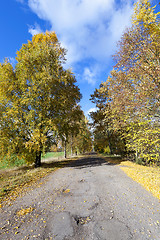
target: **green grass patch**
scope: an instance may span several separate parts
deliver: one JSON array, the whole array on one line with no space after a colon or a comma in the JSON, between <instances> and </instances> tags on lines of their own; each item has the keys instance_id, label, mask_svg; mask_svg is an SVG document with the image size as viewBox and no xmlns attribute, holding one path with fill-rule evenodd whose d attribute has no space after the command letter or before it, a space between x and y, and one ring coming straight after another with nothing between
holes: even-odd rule
<instances>
[{"instance_id":1,"label":"green grass patch","mask_svg":"<svg viewBox=\"0 0 160 240\"><path fill-rule=\"evenodd\" d=\"M9 156L2 157L4 158L2 159L0 159L0 169L7 169L11 168L18 167L26 165L26 163L24 159L21 159L16 156L16 154L13 155ZM64 152L48 152L43 156L42 157L43 160L53 158L63 158L64 154Z\"/></svg>"},{"instance_id":2,"label":"green grass patch","mask_svg":"<svg viewBox=\"0 0 160 240\"><path fill-rule=\"evenodd\" d=\"M14 153L14 155L8 156L3 157L3 159L0 159L0 169L6 169L16 167L22 166L26 164L24 159L22 159L18 158Z\"/></svg>"},{"instance_id":3,"label":"green grass patch","mask_svg":"<svg viewBox=\"0 0 160 240\"><path fill-rule=\"evenodd\" d=\"M44 155L42 155L42 159L55 158L60 158L64 156L64 152L48 152Z\"/></svg>"}]
</instances>

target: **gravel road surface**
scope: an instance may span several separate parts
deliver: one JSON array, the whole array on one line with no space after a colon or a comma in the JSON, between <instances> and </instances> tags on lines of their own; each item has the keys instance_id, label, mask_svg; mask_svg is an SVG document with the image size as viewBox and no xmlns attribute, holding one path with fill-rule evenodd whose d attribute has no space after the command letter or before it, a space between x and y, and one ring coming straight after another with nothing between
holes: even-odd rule
<instances>
[{"instance_id":1,"label":"gravel road surface","mask_svg":"<svg viewBox=\"0 0 160 240\"><path fill-rule=\"evenodd\" d=\"M159 200L155 198L140 185L128 177L118 166L107 163L104 159L93 155L89 155L70 163L62 169L57 170L44 179L37 187L27 192L24 197L19 197L11 206L3 207L0 211L0 240L11 239L15 240L29 239L50 240L48 239L61 240L149 240L160 240L160 204Z\"/></svg>"}]
</instances>

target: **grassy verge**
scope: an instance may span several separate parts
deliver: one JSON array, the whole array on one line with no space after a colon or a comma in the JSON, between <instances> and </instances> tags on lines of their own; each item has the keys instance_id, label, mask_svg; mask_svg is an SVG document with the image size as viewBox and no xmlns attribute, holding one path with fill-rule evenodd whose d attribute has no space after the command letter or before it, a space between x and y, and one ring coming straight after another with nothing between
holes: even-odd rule
<instances>
[{"instance_id":1,"label":"grassy verge","mask_svg":"<svg viewBox=\"0 0 160 240\"><path fill-rule=\"evenodd\" d=\"M111 163L119 165L122 170L130 177L135 181L141 184L144 188L152 193L156 198L160 199L160 167L152 167L139 165L133 162L127 161L122 161L122 159L121 158L109 157L106 155L101 155L104 156L107 161Z\"/></svg>"},{"instance_id":2,"label":"grassy verge","mask_svg":"<svg viewBox=\"0 0 160 240\"><path fill-rule=\"evenodd\" d=\"M2 159L0 159L0 169L7 169L16 167L23 166L26 164L24 159L20 159L15 155L14 155L7 157L7 156ZM63 158L64 154L64 152L50 152L46 153L46 154L42 156L42 160L53 158Z\"/></svg>"},{"instance_id":3,"label":"grassy verge","mask_svg":"<svg viewBox=\"0 0 160 240\"><path fill-rule=\"evenodd\" d=\"M25 165L25 163L24 159L19 159L16 155L12 155L12 156L7 157L9 156L7 156L2 159L0 159L0 169L4 169L16 167Z\"/></svg>"},{"instance_id":4,"label":"grassy verge","mask_svg":"<svg viewBox=\"0 0 160 240\"><path fill-rule=\"evenodd\" d=\"M57 158L62 158L64 156L64 152L47 152L46 154L42 156L42 159Z\"/></svg>"},{"instance_id":5,"label":"grassy verge","mask_svg":"<svg viewBox=\"0 0 160 240\"><path fill-rule=\"evenodd\" d=\"M50 161L44 162L40 168L36 168L36 169L32 166L25 166L13 169L10 169L0 170L0 208L5 204L11 204L13 200L24 193L28 190L33 186L39 186L44 182L40 181L40 180L51 173L52 172L59 168L63 168L69 161L74 160L76 159L74 158L65 160L58 161Z\"/></svg>"}]
</instances>

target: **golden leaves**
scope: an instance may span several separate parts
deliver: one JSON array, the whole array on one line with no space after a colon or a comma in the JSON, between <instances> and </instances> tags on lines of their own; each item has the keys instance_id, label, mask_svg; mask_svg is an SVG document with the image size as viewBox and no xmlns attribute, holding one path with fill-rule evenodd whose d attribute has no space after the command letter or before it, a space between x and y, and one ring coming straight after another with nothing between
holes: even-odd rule
<instances>
[{"instance_id":1,"label":"golden leaves","mask_svg":"<svg viewBox=\"0 0 160 240\"><path fill-rule=\"evenodd\" d=\"M122 170L130 177L134 180L142 185L146 190L150 191L153 195L159 199L160 199L160 169L157 167L152 167L144 166L133 163L134 162L125 161L120 164Z\"/></svg>"},{"instance_id":2,"label":"golden leaves","mask_svg":"<svg viewBox=\"0 0 160 240\"><path fill-rule=\"evenodd\" d=\"M53 44L58 43L58 39L55 32L49 32L47 30L45 34L41 33L34 35L32 39L32 42L36 44L39 43L43 43L48 44L48 43L52 45L55 45Z\"/></svg>"},{"instance_id":3,"label":"golden leaves","mask_svg":"<svg viewBox=\"0 0 160 240\"><path fill-rule=\"evenodd\" d=\"M157 17L160 13L154 13L154 11L155 7L151 7L150 1L147 0L143 0L139 2L135 5L134 14L132 20L135 25L141 24L145 25L143 26L149 29L151 26L151 24L155 24L157 21Z\"/></svg>"},{"instance_id":4,"label":"golden leaves","mask_svg":"<svg viewBox=\"0 0 160 240\"><path fill-rule=\"evenodd\" d=\"M35 208L30 207L28 208L24 208L26 209L21 208L21 211L20 209L17 213L16 212L17 216L22 216L27 215L27 214L32 212L34 209Z\"/></svg>"},{"instance_id":5,"label":"golden leaves","mask_svg":"<svg viewBox=\"0 0 160 240\"><path fill-rule=\"evenodd\" d=\"M67 189L63 192L65 193L69 193L70 191L70 189Z\"/></svg>"}]
</instances>

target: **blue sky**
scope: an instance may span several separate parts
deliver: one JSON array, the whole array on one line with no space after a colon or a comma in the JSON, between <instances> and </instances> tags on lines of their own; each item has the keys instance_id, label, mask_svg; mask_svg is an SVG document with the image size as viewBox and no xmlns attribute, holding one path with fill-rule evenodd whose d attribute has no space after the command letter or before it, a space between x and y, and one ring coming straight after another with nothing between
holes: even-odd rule
<instances>
[{"instance_id":1,"label":"blue sky","mask_svg":"<svg viewBox=\"0 0 160 240\"><path fill-rule=\"evenodd\" d=\"M106 80L109 73L112 68L113 64L111 55L115 53L117 43L126 27L130 25L131 15L133 11L133 3L137 0L54 0L1 0L0 17L0 29L1 33L0 44L0 62L2 62L6 56L14 63L14 59L16 55L16 51L20 49L23 43L27 43L27 40L31 40L32 36L33 35L40 32L51 31L55 31L63 47L64 47L68 50L66 68L71 68L75 74L77 82L83 97L80 103L84 112L86 113L95 107L89 100L90 96L99 85L101 82ZM153 3L158 5L159 1L154 0Z\"/></svg>"}]
</instances>

